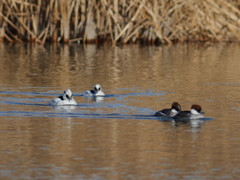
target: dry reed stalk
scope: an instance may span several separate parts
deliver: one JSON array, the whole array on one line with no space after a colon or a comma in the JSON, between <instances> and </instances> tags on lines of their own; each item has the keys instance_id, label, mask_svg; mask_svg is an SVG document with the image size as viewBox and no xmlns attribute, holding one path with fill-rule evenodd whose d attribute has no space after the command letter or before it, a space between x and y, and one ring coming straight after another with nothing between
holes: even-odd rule
<instances>
[{"instance_id":1,"label":"dry reed stalk","mask_svg":"<svg viewBox=\"0 0 240 180\"><path fill-rule=\"evenodd\" d=\"M118 0L114 0L114 10L115 14L116 22L117 25L119 24L118 19L119 18L118 15L118 10L119 12L118 7ZM115 26L114 27L114 34L116 38L118 35L118 31L117 26Z\"/></svg>"},{"instance_id":2,"label":"dry reed stalk","mask_svg":"<svg viewBox=\"0 0 240 180\"><path fill-rule=\"evenodd\" d=\"M230 4L223 1L220 1L222 4L223 5L229 8L229 11L228 11L225 9L221 9L221 7L220 7L215 4L214 4L211 2L212 5L216 7L215 13L217 11L221 14L225 15L225 21L218 19L218 22L222 24L226 24L226 25L230 31L231 32L240 40L239 29L240 23L239 19L240 17L240 13L239 11L237 12L235 7ZM230 12L234 12L235 13L230 13Z\"/></svg>"},{"instance_id":3,"label":"dry reed stalk","mask_svg":"<svg viewBox=\"0 0 240 180\"><path fill-rule=\"evenodd\" d=\"M131 19L130 21L119 34L115 39L113 42L113 43L117 43L115 42L119 40L118 39L124 34L122 33L125 33L128 29L129 28L132 26L132 22L135 21L135 20L139 14L141 10L142 9L145 2L145 0L144 0L141 2L140 3L139 7L134 15Z\"/></svg>"},{"instance_id":4,"label":"dry reed stalk","mask_svg":"<svg viewBox=\"0 0 240 180\"><path fill-rule=\"evenodd\" d=\"M240 0L219 0L215 1L209 0L196 1L176 0L171 1L169 0L120 0L51 0L47 1L39 0L0 0L0 38L4 37L9 41L12 39L18 41L35 41L42 44L48 40L55 42L59 41L66 42L73 42L81 40L88 41L90 33L92 38L98 37L104 40L110 38L113 44L119 42L123 43L136 42L139 38L148 43L160 42L170 44L174 41L197 40L227 41L236 39L240 41L240 9L239 11Z\"/></svg>"},{"instance_id":5,"label":"dry reed stalk","mask_svg":"<svg viewBox=\"0 0 240 180\"><path fill-rule=\"evenodd\" d=\"M39 18L40 12L41 2L43 1L39 0L38 1L38 5L34 7L33 4L31 7L30 5L31 15L32 21L33 31L35 35L38 35L39 28L39 24L40 16ZM36 12L35 10L36 8Z\"/></svg>"},{"instance_id":6,"label":"dry reed stalk","mask_svg":"<svg viewBox=\"0 0 240 180\"><path fill-rule=\"evenodd\" d=\"M89 1L88 4L87 13L87 17L85 26L85 31L83 39L84 43L85 42L91 43L96 41L95 23L93 21L93 10L94 4L93 6L93 1Z\"/></svg>"},{"instance_id":7,"label":"dry reed stalk","mask_svg":"<svg viewBox=\"0 0 240 180\"><path fill-rule=\"evenodd\" d=\"M74 10L74 15L75 13L74 20L74 38L76 38L78 34L78 26L79 14L80 0L76 0L76 2Z\"/></svg>"},{"instance_id":8,"label":"dry reed stalk","mask_svg":"<svg viewBox=\"0 0 240 180\"><path fill-rule=\"evenodd\" d=\"M135 42L137 37L138 35L138 33L141 29L142 27L143 29L144 25L138 25L131 34L128 35L124 40L124 42L127 42L128 41L135 36L136 38L134 38L133 42Z\"/></svg>"},{"instance_id":9,"label":"dry reed stalk","mask_svg":"<svg viewBox=\"0 0 240 180\"><path fill-rule=\"evenodd\" d=\"M13 3L14 1L15 5L17 4L25 6L36 6L37 8L37 6L31 3L26 2L18 0L12 0L11 2Z\"/></svg>"},{"instance_id":10,"label":"dry reed stalk","mask_svg":"<svg viewBox=\"0 0 240 180\"><path fill-rule=\"evenodd\" d=\"M50 28L50 33L52 36L52 40L55 44L58 40L58 33L57 24L59 19L58 6L58 1L52 0L51 0L50 5L50 12L52 9L53 14L50 17L52 22Z\"/></svg>"},{"instance_id":11,"label":"dry reed stalk","mask_svg":"<svg viewBox=\"0 0 240 180\"><path fill-rule=\"evenodd\" d=\"M96 12L96 20L97 18L96 26L97 30L98 30L102 23L101 10L101 8L94 8L97 9Z\"/></svg>"},{"instance_id":12,"label":"dry reed stalk","mask_svg":"<svg viewBox=\"0 0 240 180\"><path fill-rule=\"evenodd\" d=\"M25 23L21 21L23 19L20 19L15 16L15 17L18 21L22 28L23 34L26 29L26 32L30 34L34 40L35 38L37 42L41 43L41 42L36 36L27 26L26 24L25 26Z\"/></svg>"},{"instance_id":13,"label":"dry reed stalk","mask_svg":"<svg viewBox=\"0 0 240 180\"><path fill-rule=\"evenodd\" d=\"M156 35L164 44L164 40L169 44L171 44L171 40L166 36L164 34L162 31L162 29L159 25L158 19L162 21L161 22L164 26L169 28L170 30L171 26L170 28L161 16L156 17L156 15L146 6L144 6L145 10L150 14L153 22L152 24L155 28L156 30ZM175 33L174 31L171 33Z\"/></svg>"},{"instance_id":14,"label":"dry reed stalk","mask_svg":"<svg viewBox=\"0 0 240 180\"><path fill-rule=\"evenodd\" d=\"M107 30L110 35L112 42L114 39L114 32L112 28L112 25L110 17L108 15L107 20L107 24L108 30Z\"/></svg>"},{"instance_id":15,"label":"dry reed stalk","mask_svg":"<svg viewBox=\"0 0 240 180\"><path fill-rule=\"evenodd\" d=\"M5 22L4 21L4 20L2 16L0 16L0 41L3 41L5 34L5 30L4 25L7 23ZM3 10L3 1L1 0L0 3L0 12L4 11Z\"/></svg>"},{"instance_id":16,"label":"dry reed stalk","mask_svg":"<svg viewBox=\"0 0 240 180\"><path fill-rule=\"evenodd\" d=\"M12 15L18 20L18 21L21 26L20 25L20 30L21 34L23 34L24 36L25 32L25 28L27 28L26 24L25 26L26 22L26 17L24 17L24 13L25 7L24 9L25 4L24 2L19 4L20 6L19 8L16 3L17 3L15 0L14 7L16 8L17 12L20 12L20 16L18 16L15 14ZM27 33L26 35L28 35Z\"/></svg>"},{"instance_id":17,"label":"dry reed stalk","mask_svg":"<svg viewBox=\"0 0 240 180\"><path fill-rule=\"evenodd\" d=\"M1 16L4 20L5 21L17 30L18 30L18 27L14 24L13 24L11 20L10 20L6 17L0 12L0 18Z\"/></svg>"},{"instance_id":18,"label":"dry reed stalk","mask_svg":"<svg viewBox=\"0 0 240 180\"><path fill-rule=\"evenodd\" d=\"M59 2L61 14L61 37L63 37L64 41L64 43L68 43L69 42L69 38L70 28L69 29L70 23L69 19L70 9L70 1L60 0Z\"/></svg>"},{"instance_id":19,"label":"dry reed stalk","mask_svg":"<svg viewBox=\"0 0 240 180\"><path fill-rule=\"evenodd\" d=\"M122 0L121 3L122 8L119 10L119 16L123 17L122 18L120 22L119 23L121 27L123 27L125 23L125 17L126 11L125 13L126 7L127 5L126 0Z\"/></svg>"},{"instance_id":20,"label":"dry reed stalk","mask_svg":"<svg viewBox=\"0 0 240 180\"><path fill-rule=\"evenodd\" d=\"M43 30L44 34L41 44L43 45L45 43L49 30L48 26L45 30L45 33Z\"/></svg>"},{"instance_id":21,"label":"dry reed stalk","mask_svg":"<svg viewBox=\"0 0 240 180\"><path fill-rule=\"evenodd\" d=\"M86 10L87 4L87 0L81 0L81 6L80 11L81 9L81 14L80 18L81 20L79 24L78 25L78 29L82 28L83 25L86 21L86 17L87 11ZM84 32L84 29L83 30Z\"/></svg>"},{"instance_id":22,"label":"dry reed stalk","mask_svg":"<svg viewBox=\"0 0 240 180\"><path fill-rule=\"evenodd\" d=\"M75 39L71 39L70 42L77 42L83 40L82 38L77 38Z\"/></svg>"},{"instance_id":23,"label":"dry reed stalk","mask_svg":"<svg viewBox=\"0 0 240 180\"><path fill-rule=\"evenodd\" d=\"M106 0L101 0L102 2L108 10L108 13L112 18L113 19L116 26L119 32L120 30L121 32L121 29L119 25L117 17L115 16L113 12L110 8L110 6L107 2Z\"/></svg>"}]
</instances>

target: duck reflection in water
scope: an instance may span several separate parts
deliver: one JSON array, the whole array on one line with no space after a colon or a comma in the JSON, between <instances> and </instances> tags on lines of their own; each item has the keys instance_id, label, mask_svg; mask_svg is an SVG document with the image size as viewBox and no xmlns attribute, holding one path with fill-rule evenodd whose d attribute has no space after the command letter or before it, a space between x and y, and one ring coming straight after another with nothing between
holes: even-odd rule
<instances>
[{"instance_id":1,"label":"duck reflection in water","mask_svg":"<svg viewBox=\"0 0 240 180\"><path fill-rule=\"evenodd\" d=\"M99 103L104 101L104 97L102 96L88 96L84 98L89 102L95 101L95 102Z\"/></svg>"},{"instance_id":2,"label":"duck reflection in water","mask_svg":"<svg viewBox=\"0 0 240 180\"><path fill-rule=\"evenodd\" d=\"M52 106L53 109L57 111L66 112L71 112L76 109L77 106Z\"/></svg>"},{"instance_id":3,"label":"duck reflection in water","mask_svg":"<svg viewBox=\"0 0 240 180\"><path fill-rule=\"evenodd\" d=\"M172 122L172 126L177 127L179 127L181 125L191 126L193 128L199 128L203 125L204 121L201 119L191 119L186 120L183 120L179 121L181 120L176 121L178 120L173 120Z\"/></svg>"}]
</instances>

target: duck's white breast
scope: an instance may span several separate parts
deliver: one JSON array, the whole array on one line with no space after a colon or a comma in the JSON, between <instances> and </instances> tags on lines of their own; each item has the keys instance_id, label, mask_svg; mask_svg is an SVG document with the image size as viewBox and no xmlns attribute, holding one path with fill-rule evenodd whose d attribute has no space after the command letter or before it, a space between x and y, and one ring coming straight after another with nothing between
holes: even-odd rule
<instances>
[{"instance_id":1,"label":"duck's white breast","mask_svg":"<svg viewBox=\"0 0 240 180\"><path fill-rule=\"evenodd\" d=\"M76 101L72 98L69 102L69 100L61 100L60 98L56 98L52 100L51 100L49 104L49 105L54 106L70 105L77 105Z\"/></svg>"}]
</instances>

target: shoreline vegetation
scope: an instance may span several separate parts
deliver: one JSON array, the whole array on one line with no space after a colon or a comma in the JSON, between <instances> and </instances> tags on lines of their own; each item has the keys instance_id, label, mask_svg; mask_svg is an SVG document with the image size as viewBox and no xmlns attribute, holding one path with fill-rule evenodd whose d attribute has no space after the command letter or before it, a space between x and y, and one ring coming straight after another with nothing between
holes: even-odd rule
<instances>
[{"instance_id":1,"label":"shoreline vegetation","mask_svg":"<svg viewBox=\"0 0 240 180\"><path fill-rule=\"evenodd\" d=\"M240 42L240 0L202 0L198 1L190 0L46 0L0 0L0 41L8 42L12 43L17 42L35 42L41 44L48 42L53 43L68 43L72 42L81 43L92 43L99 44L103 43L122 44L138 43L149 44L171 44L175 42L198 41L205 41L218 42L222 41L229 42Z\"/></svg>"}]
</instances>

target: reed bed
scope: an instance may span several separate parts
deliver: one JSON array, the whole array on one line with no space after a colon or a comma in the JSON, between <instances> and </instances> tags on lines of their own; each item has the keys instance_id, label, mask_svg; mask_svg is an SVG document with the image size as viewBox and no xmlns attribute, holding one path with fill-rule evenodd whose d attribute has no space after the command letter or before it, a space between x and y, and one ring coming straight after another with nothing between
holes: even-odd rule
<instances>
[{"instance_id":1,"label":"reed bed","mask_svg":"<svg viewBox=\"0 0 240 180\"><path fill-rule=\"evenodd\" d=\"M0 0L0 40L12 42L36 42L42 44L49 42L60 42L67 43L71 42L90 43L99 43L110 42L114 44L119 43L146 43L150 44L159 43L165 43L170 44L174 42L195 41L240 41L240 0L203 0L199 1L185 0L47 0Z\"/></svg>"}]
</instances>

